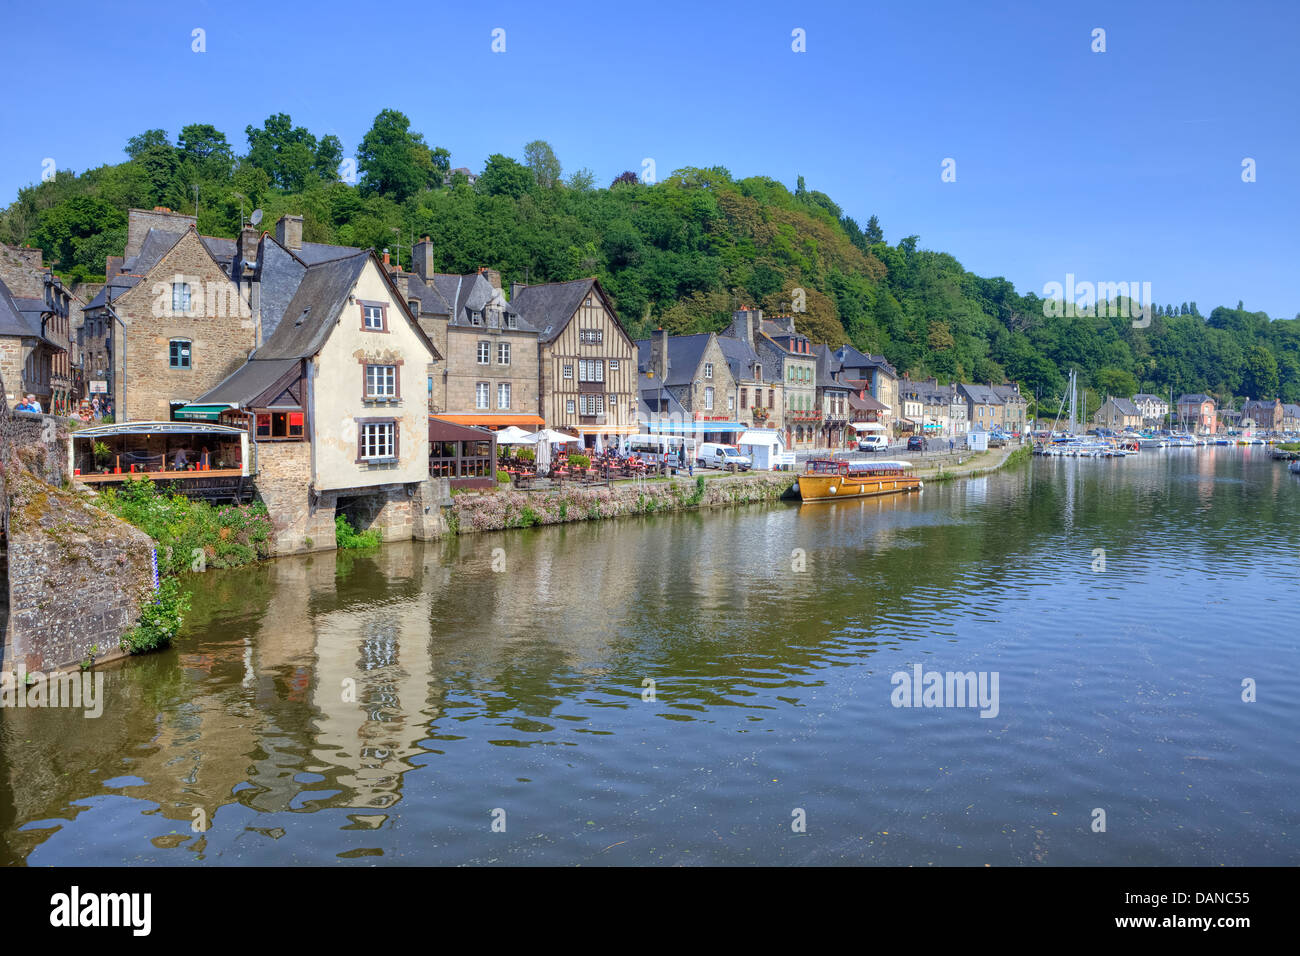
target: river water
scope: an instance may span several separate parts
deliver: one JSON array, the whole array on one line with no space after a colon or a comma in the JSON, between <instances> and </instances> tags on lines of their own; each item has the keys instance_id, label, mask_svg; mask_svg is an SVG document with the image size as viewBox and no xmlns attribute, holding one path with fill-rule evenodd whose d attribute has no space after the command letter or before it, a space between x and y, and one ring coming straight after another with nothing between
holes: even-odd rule
<instances>
[{"instance_id":1,"label":"river water","mask_svg":"<svg viewBox=\"0 0 1300 956\"><path fill-rule=\"evenodd\" d=\"M1127 460L1038 460L989 477L928 486L920 496L811 505L783 504L618 520L387 546L371 554L322 554L194 577L194 608L175 648L107 671L103 717L56 709L0 711L0 857L6 864L914 864L1300 864L1300 583L1300 482L1258 447L1151 451ZM996 678L997 706L895 707L916 667Z\"/></svg>"}]
</instances>

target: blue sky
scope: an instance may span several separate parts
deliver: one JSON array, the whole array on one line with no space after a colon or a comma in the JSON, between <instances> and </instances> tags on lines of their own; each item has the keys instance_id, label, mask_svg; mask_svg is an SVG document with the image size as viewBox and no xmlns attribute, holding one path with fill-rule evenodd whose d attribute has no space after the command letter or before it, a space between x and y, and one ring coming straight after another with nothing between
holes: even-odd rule
<instances>
[{"instance_id":1,"label":"blue sky","mask_svg":"<svg viewBox=\"0 0 1300 956\"><path fill-rule=\"evenodd\" d=\"M210 121L242 152L245 127L280 111L319 134L338 134L349 156L380 108L400 108L431 143L451 150L453 165L478 169L492 152L515 155L533 138L548 139L567 170L589 166L602 184L652 158L661 177L681 166L725 165L737 177L760 174L826 192L861 223L878 214L889 242L916 233L923 247L948 251L979 275L1005 275L1024 293L1064 279L1151 282L1156 303L1196 301L1202 311L1238 301L1287 319L1298 312L1300 169L1300 64L1294 54L1300 3L1118 3L606 3L365 4L351 3L69 3L6 9L7 73L18 87L0 101L0 204L40 176L45 157L75 171L122 159L126 138L145 129ZM943 159L956 160L956 182L941 182ZM206 53L191 51L194 28L206 30ZM1257 181L1242 182L1242 160L1256 160ZM506 52L492 53L492 30L505 29ZM1093 29L1105 29L1106 53L1091 51ZM806 53L791 51L795 28L806 32Z\"/></svg>"}]
</instances>

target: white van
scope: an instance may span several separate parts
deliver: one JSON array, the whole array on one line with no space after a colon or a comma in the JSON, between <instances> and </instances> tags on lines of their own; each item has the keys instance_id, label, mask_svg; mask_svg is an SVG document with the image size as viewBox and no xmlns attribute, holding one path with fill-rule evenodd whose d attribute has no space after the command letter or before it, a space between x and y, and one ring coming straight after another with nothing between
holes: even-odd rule
<instances>
[{"instance_id":1,"label":"white van","mask_svg":"<svg viewBox=\"0 0 1300 956\"><path fill-rule=\"evenodd\" d=\"M858 438L858 449L861 451L883 451L888 449L888 440L886 436L882 434L865 434Z\"/></svg>"},{"instance_id":2,"label":"white van","mask_svg":"<svg viewBox=\"0 0 1300 956\"><path fill-rule=\"evenodd\" d=\"M741 454L734 446L706 442L701 444L697 458L697 466L702 467L728 468L733 466L736 470L747 471L752 468L752 458Z\"/></svg>"}]
</instances>

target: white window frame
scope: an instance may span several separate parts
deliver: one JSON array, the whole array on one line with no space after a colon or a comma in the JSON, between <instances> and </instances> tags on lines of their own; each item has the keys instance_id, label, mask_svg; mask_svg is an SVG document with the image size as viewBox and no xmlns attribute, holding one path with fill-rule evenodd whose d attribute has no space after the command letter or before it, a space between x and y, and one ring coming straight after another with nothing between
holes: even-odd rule
<instances>
[{"instance_id":1,"label":"white window frame","mask_svg":"<svg viewBox=\"0 0 1300 956\"><path fill-rule=\"evenodd\" d=\"M480 340L477 344L477 364L482 365L489 365L491 360L491 343L485 340Z\"/></svg>"},{"instance_id":2,"label":"white window frame","mask_svg":"<svg viewBox=\"0 0 1300 956\"><path fill-rule=\"evenodd\" d=\"M497 385L497 410L509 410L511 407L511 384L507 382L499 382Z\"/></svg>"},{"instance_id":3,"label":"white window frame","mask_svg":"<svg viewBox=\"0 0 1300 956\"><path fill-rule=\"evenodd\" d=\"M481 410L486 410L490 408L490 383L486 382L478 382L476 385L476 397L475 408Z\"/></svg>"},{"instance_id":4,"label":"white window frame","mask_svg":"<svg viewBox=\"0 0 1300 956\"><path fill-rule=\"evenodd\" d=\"M361 424L361 453L359 457L364 461L388 459L395 458L395 446L396 424L391 422L377 424L371 423Z\"/></svg>"},{"instance_id":5,"label":"white window frame","mask_svg":"<svg viewBox=\"0 0 1300 956\"><path fill-rule=\"evenodd\" d=\"M373 365L367 364L365 370L366 399L395 399L397 395L397 367L392 365Z\"/></svg>"},{"instance_id":6,"label":"white window frame","mask_svg":"<svg viewBox=\"0 0 1300 956\"><path fill-rule=\"evenodd\" d=\"M511 347L509 342L499 342L497 345L497 365L510 365L511 357Z\"/></svg>"},{"instance_id":7,"label":"white window frame","mask_svg":"<svg viewBox=\"0 0 1300 956\"><path fill-rule=\"evenodd\" d=\"M190 283L182 282L172 282L172 312L187 314L191 311L192 293Z\"/></svg>"},{"instance_id":8,"label":"white window frame","mask_svg":"<svg viewBox=\"0 0 1300 956\"><path fill-rule=\"evenodd\" d=\"M368 330L381 331L384 329L384 311L382 306L363 304L363 327Z\"/></svg>"}]
</instances>

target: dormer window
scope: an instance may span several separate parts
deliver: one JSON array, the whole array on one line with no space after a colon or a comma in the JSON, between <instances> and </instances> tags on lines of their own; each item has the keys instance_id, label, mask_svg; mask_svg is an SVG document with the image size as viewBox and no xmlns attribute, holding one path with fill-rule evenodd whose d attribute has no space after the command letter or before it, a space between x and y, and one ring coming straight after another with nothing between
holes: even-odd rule
<instances>
[{"instance_id":1,"label":"dormer window","mask_svg":"<svg viewBox=\"0 0 1300 956\"><path fill-rule=\"evenodd\" d=\"M483 324L483 320L481 311L471 310L469 314L471 325L480 326Z\"/></svg>"},{"instance_id":2,"label":"dormer window","mask_svg":"<svg viewBox=\"0 0 1300 956\"><path fill-rule=\"evenodd\" d=\"M369 302L361 301L359 303L362 313L362 330L387 332L386 307L382 302Z\"/></svg>"}]
</instances>

